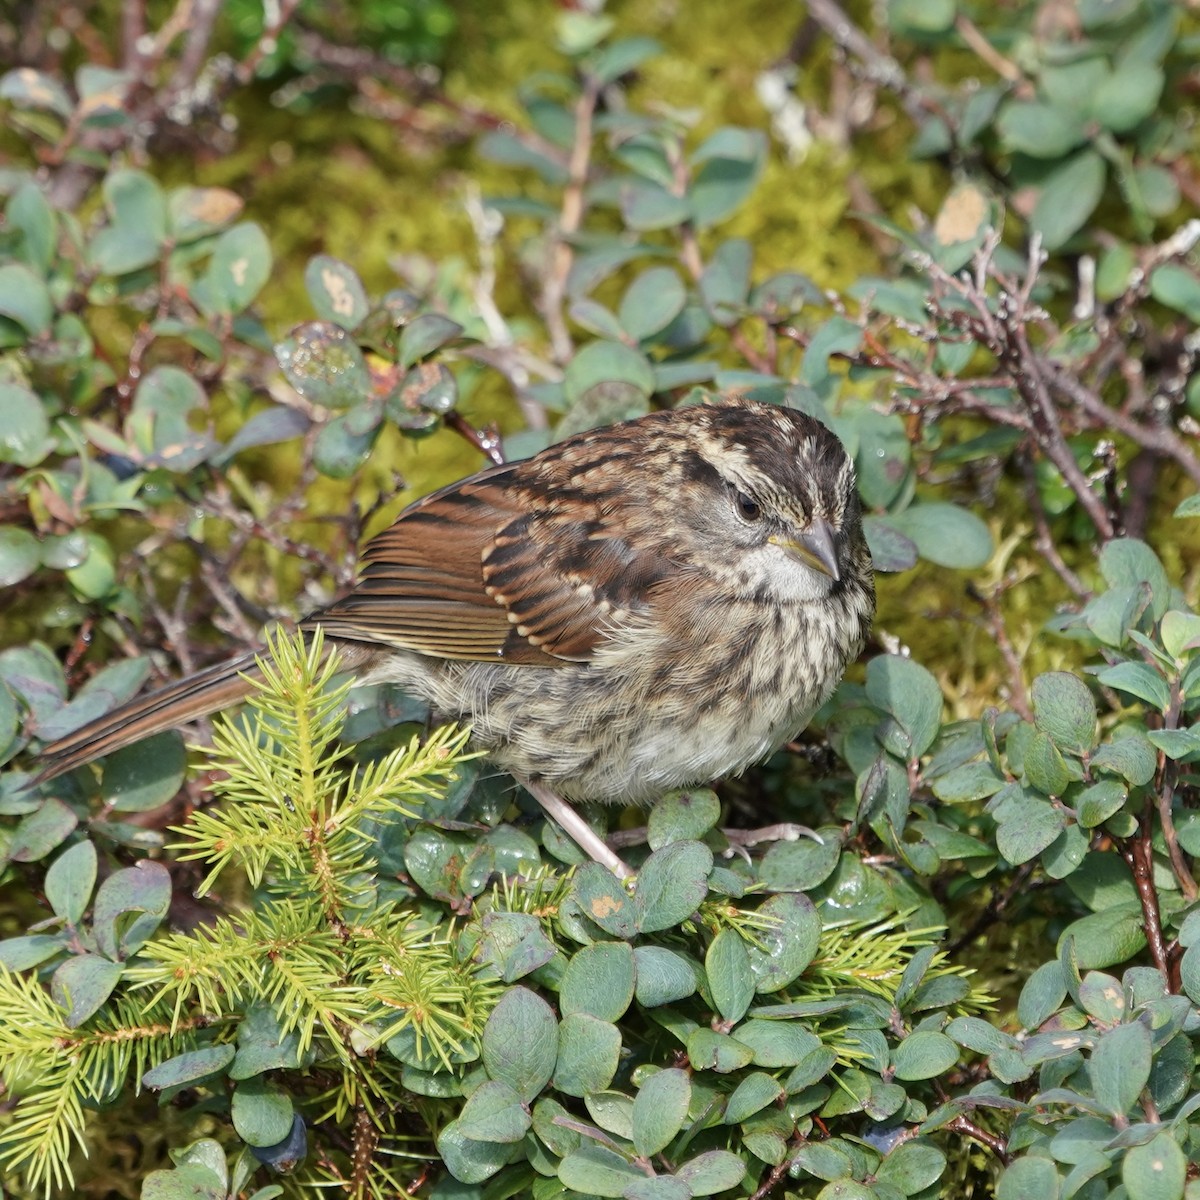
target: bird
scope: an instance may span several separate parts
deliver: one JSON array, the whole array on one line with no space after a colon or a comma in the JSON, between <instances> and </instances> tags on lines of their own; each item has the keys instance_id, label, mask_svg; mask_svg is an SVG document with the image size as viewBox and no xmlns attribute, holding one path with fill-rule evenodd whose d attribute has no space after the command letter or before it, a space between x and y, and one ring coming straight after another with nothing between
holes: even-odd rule
<instances>
[{"instance_id":1,"label":"bird","mask_svg":"<svg viewBox=\"0 0 1200 1200\"><path fill-rule=\"evenodd\" d=\"M365 546L358 583L344 596L306 618L299 627L309 636L319 628L359 683L393 683L430 704L438 718L469 722L474 744L525 787L592 858L623 876L629 870L574 809L585 802L646 805L668 792L739 774L797 736L865 645L875 607L874 578L851 457L833 432L811 414L746 397L722 396L715 402L667 409L569 436L525 460L495 465L419 499ZM226 661L128 702L43 748L39 784L143 738L227 707L254 690L253 654Z\"/></svg>"}]
</instances>

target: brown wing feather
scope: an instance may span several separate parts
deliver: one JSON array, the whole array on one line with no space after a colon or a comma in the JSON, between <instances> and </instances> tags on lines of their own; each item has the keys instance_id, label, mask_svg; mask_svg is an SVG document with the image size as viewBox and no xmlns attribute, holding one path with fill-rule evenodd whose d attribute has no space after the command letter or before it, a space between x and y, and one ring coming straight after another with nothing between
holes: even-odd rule
<instances>
[{"instance_id":1,"label":"brown wing feather","mask_svg":"<svg viewBox=\"0 0 1200 1200\"><path fill-rule=\"evenodd\" d=\"M364 571L353 593L310 618L306 626L320 625L329 633L345 638L389 644L442 658L547 666L589 660L613 622L634 609L650 585L676 569L662 555L635 550L611 531L622 522L609 520L618 495L577 483L575 455L551 453L536 460L494 468L425 497L404 511L391 527L371 541L364 552Z\"/></svg>"}]
</instances>

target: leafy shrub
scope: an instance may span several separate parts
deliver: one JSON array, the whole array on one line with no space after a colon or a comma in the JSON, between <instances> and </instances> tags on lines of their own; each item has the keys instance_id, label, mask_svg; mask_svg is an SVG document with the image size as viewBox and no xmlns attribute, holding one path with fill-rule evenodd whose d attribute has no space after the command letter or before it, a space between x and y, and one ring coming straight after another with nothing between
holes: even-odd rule
<instances>
[{"instance_id":1,"label":"leafy shrub","mask_svg":"<svg viewBox=\"0 0 1200 1200\"><path fill-rule=\"evenodd\" d=\"M913 577L881 578L884 622L863 673L843 685L818 719L833 754L783 755L747 784L663 797L638 829L615 830L637 878L624 888L491 777L451 729L418 739L424 714L386 688L346 698L312 649L274 638L274 673L248 726L220 722L210 757L227 781L185 791L182 743L170 734L30 793L18 767L0 776L0 835L13 935L0 942L0 1069L15 1105L0 1121L0 1156L29 1195L86 1181L75 1148L105 1145L92 1109L114 1113L146 1092L188 1108L196 1139L140 1183L146 1196L277 1194L271 1177L385 1196L410 1186L406 1154L436 1162L413 1186L431 1196L933 1196L995 1186L997 1194L1165 1199L1195 1192L1200 917L1197 904L1200 618L1181 545L1200 511L1194 336L1200 289L1190 258L1200 227L1176 221L1187 181L1180 78L1195 40L1176 7L1148 0L1080 6L1075 26L977 26L955 5L890 5L895 59L825 0L809 8L856 75L891 92L917 127L911 150L955 167L939 213L913 230L876 219L897 260L836 297L720 228L753 200L771 156L762 130L723 125L704 134L642 93L660 46L579 11L558 22L563 71L523 81L523 124L491 125L478 150L517 192L467 200L481 265L476 276L443 262L374 297L349 262L318 254L304 272L312 314L289 332L267 332L255 306L274 284L270 234L228 190L164 185L144 147L173 120L166 47L137 74L85 65L69 86L49 71L14 70L0 80L9 132L27 158L0 178L0 581L8 588L0 680L0 756L7 763L133 695L165 648L188 670L231 644L254 645L262 623L349 581L348 553L370 518L346 497L372 496L372 465L404 442L460 435L484 455L527 454L570 432L731 389L819 414L855 456L876 565L888 572L966 569L1005 683L946 712L943 661L924 664L887 629ZM919 55L950 76L964 43L1000 77L996 85L917 84ZM502 382L527 424L506 439L466 415ZM719 826L764 810L780 823L739 854ZM526 293L510 309L496 280L505 255L522 265ZM1017 645L1053 637L1055 669L1034 673ZM202 918L167 912L189 889L205 899ZM93 635L114 663L84 668ZM315 530L307 511L347 512ZM263 42L241 50L251 75Z\"/></svg>"}]
</instances>

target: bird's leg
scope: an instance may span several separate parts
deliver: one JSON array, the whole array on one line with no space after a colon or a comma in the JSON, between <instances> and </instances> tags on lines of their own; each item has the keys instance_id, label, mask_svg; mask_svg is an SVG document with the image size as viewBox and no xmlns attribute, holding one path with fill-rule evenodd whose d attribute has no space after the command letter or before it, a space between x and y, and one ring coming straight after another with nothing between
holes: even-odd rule
<instances>
[{"instance_id":1,"label":"bird's leg","mask_svg":"<svg viewBox=\"0 0 1200 1200\"><path fill-rule=\"evenodd\" d=\"M522 784L538 802L546 812L590 858L611 870L620 880L635 874L604 842L572 807L544 785L522 780Z\"/></svg>"}]
</instances>

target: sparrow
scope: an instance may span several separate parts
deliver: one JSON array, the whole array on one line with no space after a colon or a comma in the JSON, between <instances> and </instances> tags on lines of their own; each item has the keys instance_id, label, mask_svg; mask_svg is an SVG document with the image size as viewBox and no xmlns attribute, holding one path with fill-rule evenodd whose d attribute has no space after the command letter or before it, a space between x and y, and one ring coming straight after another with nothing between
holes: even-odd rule
<instances>
[{"instance_id":1,"label":"sparrow","mask_svg":"<svg viewBox=\"0 0 1200 1200\"><path fill-rule=\"evenodd\" d=\"M474 744L526 787L591 856L622 875L628 870L574 809L580 803L647 804L668 791L738 774L795 737L830 694L865 643L875 609L874 581L851 459L832 431L809 414L742 397L673 409L567 437L527 460L491 467L416 501L366 546L360 580L348 594L301 622L303 632L321 631L359 683L393 682L430 704L437 717L470 723ZM44 748L39 784L131 743L218 710L243 698L254 688L254 655L242 655L131 701Z\"/></svg>"}]
</instances>

